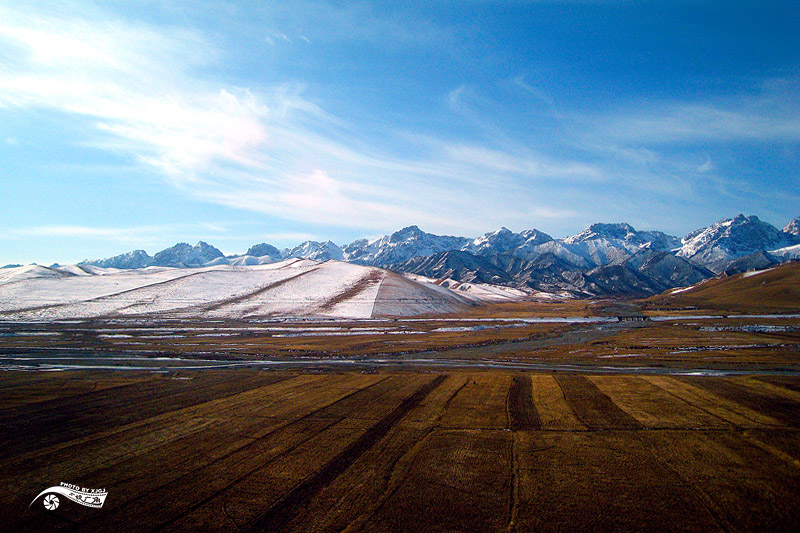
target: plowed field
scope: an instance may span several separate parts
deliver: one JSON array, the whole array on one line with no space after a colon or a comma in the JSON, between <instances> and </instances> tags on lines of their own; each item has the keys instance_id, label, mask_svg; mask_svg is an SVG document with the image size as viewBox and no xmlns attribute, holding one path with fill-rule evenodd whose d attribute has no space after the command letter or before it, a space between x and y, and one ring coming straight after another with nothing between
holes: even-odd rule
<instances>
[{"instance_id":1,"label":"plowed field","mask_svg":"<svg viewBox=\"0 0 800 533\"><path fill-rule=\"evenodd\" d=\"M54 373L0 372L0 528L12 531L493 531L570 530L799 530L800 520L800 378L769 376L701 377L502 372L295 373L229 369L159 374L145 372L73 371ZM37 494L62 482L109 491L102 509L82 507L62 497L56 510L46 510Z\"/></svg>"}]
</instances>

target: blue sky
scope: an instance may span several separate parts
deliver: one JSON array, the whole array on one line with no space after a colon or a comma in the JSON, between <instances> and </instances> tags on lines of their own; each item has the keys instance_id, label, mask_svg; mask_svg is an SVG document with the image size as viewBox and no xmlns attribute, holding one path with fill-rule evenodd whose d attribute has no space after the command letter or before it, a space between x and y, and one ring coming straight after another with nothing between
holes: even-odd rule
<instances>
[{"instance_id":1,"label":"blue sky","mask_svg":"<svg viewBox=\"0 0 800 533\"><path fill-rule=\"evenodd\" d=\"M37 2L0 2L0 263L69 262L112 255L140 247L152 253L180 241L206 240L228 253L240 253L259 241L286 247L310 238L345 243L364 236L377 236L411 224L436 233L476 236L504 225L516 231L536 227L558 238L575 233L592 222L626 221L641 229L659 229L678 235L740 213L755 214L779 227L800 214L800 7L798 1L598 1L230 2Z\"/></svg>"}]
</instances>

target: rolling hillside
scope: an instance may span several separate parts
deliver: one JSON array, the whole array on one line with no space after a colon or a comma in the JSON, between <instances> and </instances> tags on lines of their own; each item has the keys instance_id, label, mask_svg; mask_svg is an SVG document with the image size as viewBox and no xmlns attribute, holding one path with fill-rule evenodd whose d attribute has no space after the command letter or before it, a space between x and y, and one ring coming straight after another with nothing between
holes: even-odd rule
<instances>
[{"instance_id":1,"label":"rolling hillside","mask_svg":"<svg viewBox=\"0 0 800 533\"><path fill-rule=\"evenodd\" d=\"M719 279L712 279L687 288L673 289L643 301L646 309L668 309L675 310L691 308L702 310L749 313L800 313L800 262L794 262L764 270L753 271Z\"/></svg>"},{"instance_id":2,"label":"rolling hillside","mask_svg":"<svg viewBox=\"0 0 800 533\"><path fill-rule=\"evenodd\" d=\"M410 279L379 268L334 261L318 262L305 259L290 259L279 263L251 266L220 265L191 269L155 267L133 270L101 269L81 270L79 275L68 268L54 269L19 267L19 272L8 268L0 284L0 320L44 320L105 317L166 316L180 318L256 318L282 316L298 316L363 318L457 312L479 303L514 300L523 297L526 293L501 287L483 287L477 284L463 284L451 289L423 278Z\"/></svg>"}]
</instances>

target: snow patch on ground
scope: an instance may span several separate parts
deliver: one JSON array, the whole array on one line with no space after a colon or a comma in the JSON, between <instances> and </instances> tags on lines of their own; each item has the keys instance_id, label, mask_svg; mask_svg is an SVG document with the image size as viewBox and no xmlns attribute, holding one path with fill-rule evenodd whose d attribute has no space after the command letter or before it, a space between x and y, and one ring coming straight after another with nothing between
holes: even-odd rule
<instances>
[{"instance_id":1,"label":"snow patch on ground","mask_svg":"<svg viewBox=\"0 0 800 533\"><path fill-rule=\"evenodd\" d=\"M694 288L694 286L690 286L688 287L678 288L670 290L669 294L676 294L684 292L690 290Z\"/></svg>"},{"instance_id":2,"label":"snow patch on ground","mask_svg":"<svg viewBox=\"0 0 800 533\"><path fill-rule=\"evenodd\" d=\"M753 271L749 271L742 274L742 278L747 278L761 274L774 270L776 269L774 268L768 268L768 269Z\"/></svg>"}]
</instances>

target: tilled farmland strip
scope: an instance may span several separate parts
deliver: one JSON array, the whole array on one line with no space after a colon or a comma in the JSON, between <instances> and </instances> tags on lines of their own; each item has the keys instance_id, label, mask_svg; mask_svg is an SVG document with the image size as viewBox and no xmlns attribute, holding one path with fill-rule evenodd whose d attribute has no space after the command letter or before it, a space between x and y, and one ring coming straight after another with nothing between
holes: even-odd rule
<instances>
[{"instance_id":1,"label":"tilled farmland strip","mask_svg":"<svg viewBox=\"0 0 800 533\"><path fill-rule=\"evenodd\" d=\"M748 430L742 434L747 439L763 449L781 459L788 464L795 468L800 468L800 430L786 431L762 430Z\"/></svg>"},{"instance_id":2,"label":"tilled farmland strip","mask_svg":"<svg viewBox=\"0 0 800 533\"><path fill-rule=\"evenodd\" d=\"M40 449L35 448L11 458L0 461L0 470L7 472L23 472L27 474L35 472L39 468L50 468L55 464L69 462L70 472L77 471L84 467L97 468L129 454L131 449L142 444L142 439L149 440L152 435L172 426L175 419L205 421L207 425L212 425L217 419L222 406L250 405L253 398L259 397L267 390L274 394L279 394L285 388L290 389L299 382L308 382L309 378L285 374L278 380L271 376L262 374L259 386L228 396L223 395L205 402L175 409L123 425L116 426ZM214 384L207 381L202 383L203 388L214 388ZM97 457L103 457L103 462L98 464ZM175 432L179 437L180 431Z\"/></svg>"},{"instance_id":3,"label":"tilled farmland strip","mask_svg":"<svg viewBox=\"0 0 800 533\"><path fill-rule=\"evenodd\" d=\"M324 531L349 531L370 530L374 525L373 518L379 509L404 482L419 453L431 435L438 430L438 422L452 400L468 382L469 376L451 375L405 416L382 438L371 448L360 457L341 475L319 492L285 530L303 532L313 529Z\"/></svg>"},{"instance_id":4,"label":"tilled farmland strip","mask_svg":"<svg viewBox=\"0 0 800 533\"><path fill-rule=\"evenodd\" d=\"M513 431L541 429L541 423L535 407L533 403L532 388L532 383L529 375L524 374L512 377L512 384L509 390L508 405L508 409L510 421L510 427Z\"/></svg>"},{"instance_id":5,"label":"tilled farmland strip","mask_svg":"<svg viewBox=\"0 0 800 533\"><path fill-rule=\"evenodd\" d=\"M777 395L742 384L736 378L712 379L691 376L679 378L685 381L708 390L717 395L756 411L773 417L788 425L795 427L800 427L800 402L786 397Z\"/></svg>"},{"instance_id":6,"label":"tilled farmland strip","mask_svg":"<svg viewBox=\"0 0 800 533\"><path fill-rule=\"evenodd\" d=\"M720 521L722 529L744 531L797 531L800 525L800 469L789 465L785 461L743 437L739 431L689 431L671 430L638 432L638 438L649 444L653 453L662 463L691 484ZM785 430L762 430L768 432Z\"/></svg>"},{"instance_id":7,"label":"tilled farmland strip","mask_svg":"<svg viewBox=\"0 0 800 533\"><path fill-rule=\"evenodd\" d=\"M179 505L181 512L162 524L161 528L169 530L204 529L223 522L236 526L253 521L264 512L265 506L280 499L356 439L370 424L384 416L416 390L419 383L429 381L425 376L406 376L385 379L377 385L313 413L296 424L290 424L269 436L262 446L271 454L252 469L236 468L230 476L214 484L215 492L206 492L208 496L198 500L193 493L190 497L191 506ZM229 499L233 499L237 505L230 507L226 506Z\"/></svg>"},{"instance_id":8,"label":"tilled farmland strip","mask_svg":"<svg viewBox=\"0 0 800 533\"><path fill-rule=\"evenodd\" d=\"M532 385L532 399L540 419L543 430L583 430L588 429L578 419L566 400L562 390L552 375L531 375Z\"/></svg>"},{"instance_id":9,"label":"tilled farmland strip","mask_svg":"<svg viewBox=\"0 0 800 533\"><path fill-rule=\"evenodd\" d=\"M641 376L641 378L692 405L740 428L757 427L765 427L784 426L781 422L774 418L712 393L703 388L695 386L674 377L664 376Z\"/></svg>"},{"instance_id":10,"label":"tilled farmland strip","mask_svg":"<svg viewBox=\"0 0 800 533\"><path fill-rule=\"evenodd\" d=\"M440 422L443 427L464 428L464 427L502 429L508 428L507 404L508 392L511 382L509 374L474 374L462 391L457 394L444 414Z\"/></svg>"},{"instance_id":11,"label":"tilled farmland strip","mask_svg":"<svg viewBox=\"0 0 800 533\"><path fill-rule=\"evenodd\" d=\"M601 432L560 431L521 432L515 435L519 442L519 504L515 523L517 531L707 531L717 529L717 524L680 477L662 465L636 436L647 431L610 430Z\"/></svg>"},{"instance_id":12,"label":"tilled farmland strip","mask_svg":"<svg viewBox=\"0 0 800 533\"><path fill-rule=\"evenodd\" d=\"M282 499L271 506L269 511L252 523L247 529L255 531L268 530L279 530L286 526L305 504L310 500L323 488L329 484L340 475L356 460L382 437L404 416L445 380L446 376L440 375L421 387L377 423L369 428L355 441L345 448L342 452L327 463L314 475L296 487Z\"/></svg>"},{"instance_id":13,"label":"tilled farmland strip","mask_svg":"<svg viewBox=\"0 0 800 533\"><path fill-rule=\"evenodd\" d=\"M137 381L141 382L154 379L154 375L142 373L140 378L133 374L124 378L104 377L73 371L74 377L58 380L50 379L26 381L5 380L0 383L0 389L3 393L2 409L0 407L0 420L8 416L15 417L18 409L24 406L36 404L47 407L52 405L52 401L62 401L68 398L72 401L76 398L102 390L125 387L130 385ZM18 372L3 372L9 376L20 376Z\"/></svg>"},{"instance_id":14,"label":"tilled farmland strip","mask_svg":"<svg viewBox=\"0 0 800 533\"><path fill-rule=\"evenodd\" d=\"M188 386L186 382L167 380L155 380L121 391L109 390L101 391L73 404L57 405L45 410L37 410L28 416L23 412L17 417L0 424L0 433L6 434L6 441L0 451L0 458L10 457L28 450L30 446L29 433L38 434L37 446L44 447L140 420L180 408L205 402L215 398L230 396L254 388L263 386L265 382L283 380L287 377L255 375L233 376L207 387L201 386L206 377L201 374L198 382Z\"/></svg>"},{"instance_id":15,"label":"tilled farmland strip","mask_svg":"<svg viewBox=\"0 0 800 533\"><path fill-rule=\"evenodd\" d=\"M761 376L756 379L775 385L780 386L785 388L796 392L800 392L800 384L796 377L784 376Z\"/></svg>"},{"instance_id":16,"label":"tilled farmland strip","mask_svg":"<svg viewBox=\"0 0 800 533\"><path fill-rule=\"evenodd\" d=\"M142 486L157 482L153 477L142 474L154 460L164 465L158 474L158 483L179 477L197 466L239 450L269 432L303 416L320 404L338 399L378 380L377 378L358 380L349 379L349 376L300 376L261 389L248 392L205 410L195 409L191 420L196 417L207 422L198 432L152 444L136 446L139 453L131 454L117 461L109 462L75 479L87 486L110 479L115 480L111 485L115 493L115 505L139 496ZM177 434L184 424L184 413L177 413L174 418L165 421ZM269 410L269 417L261 414L264 408ZM353 387L341 386L349 380Z\"/></svg>"},{"instance_id":17,"label":"tilled farmland strip","mask_svg":"<svg viewBox=\"0 0 800 533\"><path fill-rule=\"evenodd\" d=\"M362 531L426 531L438 528L449 531L493 531L504 530L508 522L508 514L513 502L512 463L513 435L533 432L512 432L505 429L480 430L441 428L435 431L424 441L406 475L398 487L383 503Z\"/></svg>"},{"instance_id":18,"label":"tilled farmland strip","mask_svg":"<svg viewBox=\"0 0 800 533\"><path fill-rule=\"evenodd\" d=\"M775 396L782 397L800 404L800 391L793 390L789 388L777 385L752 377L739 377L736 382L748 388L754 389L757 393Z\"/></svg>"},{"instance_id":19,"label":"tilled farmland strip","mask_svg":"<svg viewBox=\"0 0 800 533\"><path fill-rule=\"evenodd\" d=\"M296 417L306 413L326 397L325 391L317 391L313 382L327 381L336 398L353 391L341 385L348 377L301 376L288 379L222 399L160 415L143 423L137 423L128 431L109 432L104 437L58 449L41 457L33 456L14 469L3 468L0 485L11 494L18 494L27 489L35 493L36 487L50 482L54 471L74 482L89 486L102 486L114 491L115 497L106 507L112 509L141 493L160 479L173 479L185 473L187 468L196 468L198 459L202 465L231 448L253 441L250 430L262 431L266 421L274 420L274 426L286 424L284 420L256 416L262 404L266 405L274 415L291 417L304 403L294 396L307 396L309 392L316 395L307 400L309 407ZM365 376L356 380L355 384L373 382L381 378ZM152 471L153 460L162 466L156 473ZM241 428L244 435L237 435L236 428ZM228 428L236 419L239 425ZM280 401L287 408L281 409Z\"/></svg>"},{"instance_id":20,"label":"tilled farmland strip","mask_svg":"<svg viewBox=\"0 0 800 533\"><path fill-rule=\"evenodd\" d=\"M606 429L641 429L641 424L633 417L619 407L607 396L596 387L587 377L579 375L566 375L560 374L555 377L564 393L566 399L579 419L591 430Z\"/></svg>"},{"instance_id":21,"label":"tilled farmland strip","mask_svg":"<svg viewBox=\"0 0 800 533\"><path fill-rule=\"evenodd\" d=\"M617 405L639 421L646 429L671 428L729 428L730 424L672 395L651 383L636 376L591 376L590 380Z\"/></svg>"},{"instance_id":22,"label":"tilled farmland strip","mask_svg":"<svg viewBox=\"0 0 800 533\"><path fill-rule=\"evenodd\" d=\"M27 402L18 406L10 407L3 406L0 410L0 425L11 423L19 417L24 417L28 419L35 419L40 413L46 417L51 416L53 412L61 411L64 407L57 402L68 400L71 405L90 406L99 400L99 392L105 394L107 398L117 394L125 394L132 390L157 390L162 387L165 380L155 377L151 374L148 378L140 380L129 379L111 387L92 387L93 380L89 375L78 379L65 382L55 391L50 393L52 396ZM79 390L74 394L58 394L69 389L69 384L73 381L83 383L85 390ZM36 388L34 384L32 388L28 386L29 394L36 394ZM4 394L11 396L11 392L3 388Z\"/></svg>"},{"instance_id":23,"label":"tilled farmland strip","mask_svg":"<svg viewBox=\"0 0 800 533\"><path fill-rule=\"evenodd\" d=\"M200 452L188 460L166 468L150 478L142 478L138 485L122 489L130 496L109 510L106 516L81 526L90 529L110 526L114 529L152 529L164 526L203 502L220 493L240 479L261 468L266 464L311 439L321 431L341 421L341 417L332 417L326 414L344 403L352 411L354 398L360 400L373 398L396 387L388 377L362 376L366 379L356 378L357 387L336 389L319 397L305 395L305 409L293 418L270 417L258 419L263 427L255 431L247 424L246 432L252 435L235 437L232 433L241 428L232 427L228 435L215 431L202 440ZM290 398L288 405L292 407L295 400Z\"/></svg>"}]
</instances>

